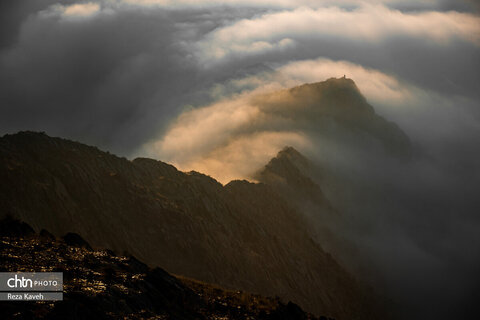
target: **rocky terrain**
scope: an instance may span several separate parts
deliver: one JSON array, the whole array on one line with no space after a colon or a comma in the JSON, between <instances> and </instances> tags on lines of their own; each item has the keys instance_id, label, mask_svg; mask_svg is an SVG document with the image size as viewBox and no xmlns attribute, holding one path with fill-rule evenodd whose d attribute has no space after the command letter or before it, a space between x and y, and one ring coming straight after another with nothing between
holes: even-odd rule
<instances>
[{"instance_id":1,"label":"rocky terrain","mask_svg":"<svg viewBox=\"0 0 480 320\"><path fill-rule=\"evenodd\" d=\"M160 268L152 269L133 257L118 256L108 250L93 250L79 235L70 233L58 239L45 230L36 235L28 224L7 218L0 222L0 272L8 271L13 272L22 271L26 272L45 271L64 272L64 300L55 302L0 302L0 318L5 319L173 319L260 319L297 320L318 319L304 312L292 302L285 304L278 298L269 298L240 291L228 291L215 286L194 280L172 276ZM328 320L322 316L319 320Z\"/></svg>"},{"instance_id":2,"label":"rocky terrain","mask_svg":"<svg viewBox=\"0 0 480 320\"><path fill-rule=\"evenodd\" d=\"M0 200L3 216L9 215L27 222L37 231L45 229L58 236L71 232L81 234L93 247L107 248L115 252L132 254L152 266L160 266L173 273L190 277L225 287L279 297L296 302L308 311L341 319L374 318L376 310L370 294L310 237L305 222L295 209L270 187L245 181L234 181L224 186L209 177L196 172L184 173L167 164L149 159L137 159L130 161L82 144L37 133L24 132L5 136L0 139Z\"/></svg>"}]
</instances>

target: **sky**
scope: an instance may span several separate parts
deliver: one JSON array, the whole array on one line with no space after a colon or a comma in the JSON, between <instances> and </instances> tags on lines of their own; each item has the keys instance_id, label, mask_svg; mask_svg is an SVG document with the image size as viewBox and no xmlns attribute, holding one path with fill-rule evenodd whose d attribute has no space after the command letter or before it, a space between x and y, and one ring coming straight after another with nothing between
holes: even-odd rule
<instances>
[{"instance_id":1,"label":"sky","mask_svg":"<svg viewBox=\"0 0 480 320\"><path fill-rule=\"evenodd\" d=\"M469 313L480 288L480 280L476 274L480 265L479 208L475 193L480 177L480 18L478 1L458 0L375 0L371 1L349 0L243 0L218 1L212 0L123 0L77 1L39 0L11 1L0 1L0 134L32 130L84 142L125 157L147 156L174 164L180 169L201 171L225 183L233 179L248 179L285 145L294 146L319 166L355 174L363 182L351 186L352 193L360 195L366 185L380 184L393 185L380 201L372 200L373 206L362 206L358 197L335 199L354 223L343 226L341 231L361 246L386 279L387 290L411 319L435 316L439 318ZM369 154L347 153L317 132L305 113L291 112L288 119L278 119L275 109L269 111L255 103L257 97L305 83L312 83L343 75L354 80L359 89L378 114L399 126L409 137L418 156L407 165L399 164L380 153ZM377 163L376 168L366 167L364 163ZM367 224L368 233L357 231Z\"/></svg>"}]
</instances>

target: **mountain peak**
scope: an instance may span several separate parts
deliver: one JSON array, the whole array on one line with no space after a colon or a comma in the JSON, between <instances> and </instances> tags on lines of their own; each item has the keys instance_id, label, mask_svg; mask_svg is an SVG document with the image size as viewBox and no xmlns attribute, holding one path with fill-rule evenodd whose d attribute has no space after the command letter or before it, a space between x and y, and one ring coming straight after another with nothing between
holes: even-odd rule
<instances>
[{"instance_id":1,"label":"mountain peak","mask_svg":"<svg viewBox=\"0 0 480 320\"><path fill-rule=\"evenodd\" d=\"M269 161L265 166L263 170L259 174L260 176L266 174L274 174L279 176L285 179L292 178L296 177L301 175L299 167L304 167L308 166L308 160L299 152L294 148L290 146L287 146L278 152L276 156Z\"/></svg>"},{"instance_id":2,"label":"mountain peak","mask_svg":"<svg viewBox=\"0 0 480 320\"><path fill-rule=\"evenodd\" d=\"M326 80L321 82L316 82L319 83L327 83L331 85L341 86L353 88L358 89L354 80L350 78L348 78L344 75L343 77L339 77L339 78L332 77Z\"/></svg>"},{"instance_id":3,"label":"mountain peak","mask_svg":"<svg viewBox=\"0 0 480 320\"><path fill-rule=\"evenodd\" d=\"M316 110L324 114L329 114L339 118L345 119L355 117L373 114L375 113L373 107L369 105L366 99L362 94L352 79L346 78L331 78L324 81L312 83L308 83L289 89L289 94L296 98L301 100L311 106L312 110Z\"/></svg>"},{"instance_id":4,"label":"mountain peak","mask_svg":"<svg viewBox=\"0 0 480 320\"><path fill-rule=\"evenodd\" d=\"M341 77L343 78L331 78L321 82L309 83L272 93L268 93L252 98L252 104L257 105L268 112L274 113L277 118L286 119L300 130L319 134L338 145L351 144L356 147L363 143L367 146L373 146L380 142L384 150L391 155L408 159L412 151L410 140L406 134L395 124L385 119L377 113L360 91L352 79Z\"/></svg>"},{"instance_id":5,"label":"mountain peak","mask_svg":"<svg viewBox=\"0 0 480 320\"><path fill-rule=\"evenodd\" d=\"M272 187L285 196L293 196L299 199L299 202L312 201L330 208L328 200L324 196L320 186L311 179L312 171L310 161L294 148L290 146L286 146L273 158L265 165L265 167L256 174L255 179Z\"/></svg>"},{"instance_id":6,"label":"mountain peak","mask_svg":"<svg viewBox=\"0 0 480 320\"><path fill-rule=\"evenodd\" d=\"M278 157L299 158L307 160L302 154L293 147L291 146L285 146L283 149L278 152L277 157Z\"/></svg>"},{"instance_id":7,"label":"mountain peak","mask_svg":"<svg viewBox=\"0 0 480 320\"><path fill-rule=\"evenodd\" d=\"M309 166L309 162L307 158L306 158L299 152L294 147L286 146L284 148L277 153L276 159L284 159L289 161L297 166L304 168Z\"/></svg>"}]
</instances>

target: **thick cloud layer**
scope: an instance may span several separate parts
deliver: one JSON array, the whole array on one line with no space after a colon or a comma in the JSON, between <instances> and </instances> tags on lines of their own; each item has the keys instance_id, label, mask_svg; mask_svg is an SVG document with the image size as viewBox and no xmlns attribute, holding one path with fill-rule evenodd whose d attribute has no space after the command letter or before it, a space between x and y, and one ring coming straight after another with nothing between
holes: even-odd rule
<instances>
[{"instance_id":1,"label":"thick cloud layer","mask_svg":"<svg viewBox=\"0 0 480 320\"><path fill-rule=\"evenodd\" d=\"M375 2L365 5L358 1L345 1L335 8L331 2L259 1L250 9L240 2L230 1L227 6L220 6L215 1L172 3L165 1L115 1L85 2L42 0L44 1L3 2L0 67L1 121L3 133L24 129L44 130L52 134L83 140L125 155L130 155L141 143L162 135L169 121L190 105L198 106L215 100L218 96L211 95L212 89L232 79L267 69L274 69L297 60L314 60L322 57L335 61L344 61L393 75L405 82L422 88L477 100L479 77L478 70L479 18L474 13L433 11L435 7L442 9L444 2L410 2L419 12L395 10L396 2ZM344 74L354 76L347 69ZM326 77L342 75L330 74Z\"/></svg>"},{"instance_id":2,"label":"thick cloud layer","mask_svg":"<svg viewBox=\"0 0 480 320\"><path fill-rule=\"evenodd\" d=\"M427 0L423 1L374 0L317 1L303 0L214 1L124 0L84 1L29 0L0 2L0 134L23 130L36 130L89 143L125 156L146 155L174 163L182 169L206 172L224 182L237 178L249 178L285 145L291 145L303 152L319 166L339 173L330 179L339 181L349 174L357 180L342 193L330 192L330 196L351 222L340 229L368 255L386 279L387 290L405 312L401 318L445 318L460 314L465 318L478 295L479 240L476 231L480 225L475 189L480 181L480 72L480 18L476 1ZM352 78L379 115L396 123L410 136L416 156L409 164L400 164L380 153L366 153L346 147L316 131L307 114L285 109L281 118L276 109L266 107L257 99L279 89L344 76Z\"/></svg>"}]
</instances>

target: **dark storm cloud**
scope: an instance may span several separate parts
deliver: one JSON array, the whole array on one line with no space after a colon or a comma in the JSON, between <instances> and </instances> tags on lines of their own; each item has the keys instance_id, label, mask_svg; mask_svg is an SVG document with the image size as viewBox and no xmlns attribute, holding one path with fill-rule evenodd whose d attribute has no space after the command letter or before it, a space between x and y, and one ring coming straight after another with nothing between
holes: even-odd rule
<instances>
[{"instance_id":1,"label":"dark storm cloud","mask_svg":"<svg viewBox=\"0 0 480 320\"><path fill-rule=\"evenodd\" d=\"M22 1L2 0L4 1L0 1L0 48L10 45L16 39L21 24L28 15L35 13L39 10L43 9L49 5L56 2L55 0Z\"/></svg>"},{"instance_id":2,"label":"dark storm cloud","mask_svg":"<svg viewBox=\"0 0 480 320\"><path fill-rule=\"evenodd\" d=\"M86 21L66 21L58 17L32 16L22 24L17 43L2 54L1 64L2 128L3 132L22 129L45 130L52 134L76 138L110 148L118 152L125 153L152 133L149 117L157 115L171 115L167 108L173 96L180 96L195 77L195 71L175 39L177 30L168 15L163 13L153 15L127 12L98 18L94 17Z\"/></svg>"},{"instance_id":3,"label":"dark storm cloud","mask_svg":"<svg viewBox=\"0 0 480 320\"><path fill-rule=\"evenodd\" d=\"M97 12L85 16L65 11L73 1L62 2L62 6L50 1L7 4L2 14L9 19L3 20L4 24L1 43L6 46L0 53L0 114L1 133L14 132L20 130L37 130L87 142L126 156L153 136L162 132L162 127L188 103L204 101L203 89L212 83L217 73L206 74L199 80L199 68L192 53L187 50L186 45L234 16L251 15L251 9L239 9L231 12L222 8L215 10L190 10L174 11L157 8L100 5Z\"/></svg>"}]
</instances>

